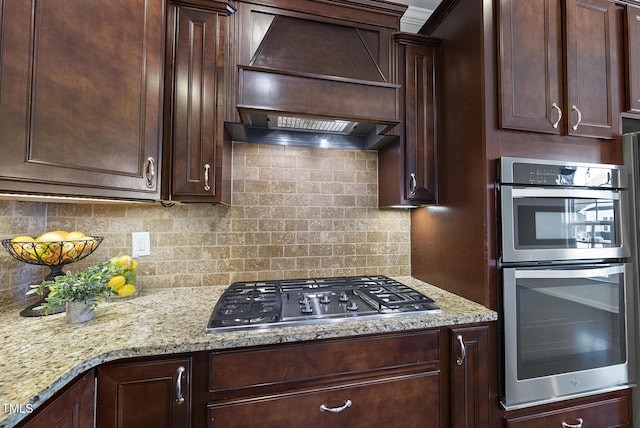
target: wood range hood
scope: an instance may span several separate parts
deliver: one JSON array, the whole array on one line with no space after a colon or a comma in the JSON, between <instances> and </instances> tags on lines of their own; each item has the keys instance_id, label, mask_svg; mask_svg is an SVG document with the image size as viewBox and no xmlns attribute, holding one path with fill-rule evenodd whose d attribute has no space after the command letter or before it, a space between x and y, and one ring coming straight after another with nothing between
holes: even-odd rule
<instances>
[{"instance_id":1,"label":"wood range hood","mask_svg":"<svg viewBox=\"0 0 640 428\"><path fill-rule=\"evenodd\" d=\"M377 149L398 137L389 133L399 122L399 106L400 86L389 82L380 66L381 38L379 32L371 29L272 14L253 14L253 33L260 30L248 63L237 65L238 77L237 110L241 123L225 123L234 139L247 142L352 149Z\"/></svg>"}]
</instances>

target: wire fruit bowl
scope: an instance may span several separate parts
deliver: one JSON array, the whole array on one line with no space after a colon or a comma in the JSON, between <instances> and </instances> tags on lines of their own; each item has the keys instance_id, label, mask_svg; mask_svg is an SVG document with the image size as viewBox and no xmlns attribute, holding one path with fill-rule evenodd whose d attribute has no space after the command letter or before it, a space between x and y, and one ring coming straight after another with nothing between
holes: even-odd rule
<instances>
[{"instance_id":1,"label":"wire fruit bowl","mask_svg":"<svg viewBox=\"0 0 640 428\"><path fill-rule=\"evenodd\" d=\"M44 279L48 280L62 274L62 266L71 263L78 261L86 257L95 251L102 241L104 237L86 237L86 238L75 240L43 242L33 241L13 241L10 239L5 239L1 241L5 249L17 260L30 264L48 266L51 268L51 273Z\"/></svg>"}]
</instances>

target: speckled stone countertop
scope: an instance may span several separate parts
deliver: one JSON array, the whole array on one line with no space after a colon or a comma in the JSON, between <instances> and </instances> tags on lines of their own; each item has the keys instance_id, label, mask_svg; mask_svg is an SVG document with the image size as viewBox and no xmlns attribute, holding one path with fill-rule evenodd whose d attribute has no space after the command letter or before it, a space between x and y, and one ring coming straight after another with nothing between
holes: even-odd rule
<instances>
[{"instance_id":1,"label":"speckled stone countertop","mask_svg":"<svg viewBox=\"0 0 640 428\"><path fill-rule=\"evenodd\" d=\"M410 277L401 277L396 279L428 295L442 308L442 314L388 318L378 320L354 321L295 327L283 327L257 331L223 332L205 335L205 328L212 310L225 287L172 288L143 291L138 297L120 302L101 302L96 310L95 319L82 324L66 324L62 314L39 317L20 317L19 313L23 306L10 307L0 313L1 356L0 361L0 428L12 426L28 415L15 411L19 406L36 408L57 391L85 371L106 362L123 358L199 351L300 341L492 321L497 319L496 313L482 306Z\"/></svg>"}]
</instances>

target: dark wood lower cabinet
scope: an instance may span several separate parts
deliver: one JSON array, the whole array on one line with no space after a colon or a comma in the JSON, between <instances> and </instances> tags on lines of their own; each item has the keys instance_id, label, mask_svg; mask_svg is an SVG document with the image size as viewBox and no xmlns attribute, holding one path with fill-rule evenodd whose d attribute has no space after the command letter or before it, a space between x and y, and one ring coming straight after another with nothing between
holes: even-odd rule
<instances>
[{"instance_id":1,"label":"dark wood lower cabinet","mask_svg":"<svg viewBox=\"0 0 640 428\"><path fill-rule=\"evenodd\" d=\"M603 395L590 397L565 403L560 403L512 412L505 416L505 428L529 428L584 427L613 428L632 427L632 407L630 390L625 390Z\"/></svg>"},{"instance_id":2,"label":"dark wood lower cabinet","mask_svg":"<svg viewBox=\"0 0 640 428\"><path fill-rule=\"evenodd\" d=\"M450 386L451 390L449 395L450 423L450 428L482 428L490 426L490 375L491 371L489 341L489 326L484 325L450 329L450 340L451 348L449 357L450 371Z\"/></svg>"},{"instance_id":3,"label":"dark wood lower cabinet","mask_svg":"<svg viewBox=\"0 0 640 428\"><path fill-rule=\"evenodd\" d=\"M192 406L191 391L191 357L172 359L163 359L135 362L127 361L100 366L97 371L97 428L186 428L190 426Z\"/></svg>"},{"instance_id":4,"label":"dark wood lower cabinet","mask_svg":"<svg viewBox=\"0 0 640 428\"><path fill-rule=\"evenodd\" d=\"M256 398L212 405L208 411L210 428L297 428L301 427L328 428L376 427L395 428L410 428L435 427L439 426L440 386L440 372L432 372L387 378L317 390L309 390L286 394Z\"/></svg>"},{"instance_id":5,"label":"dark wood lower cabinet","mask_svg":"<svg viewBox=\"0 0 640 428\"><path fill-rule=\"evenodd\" d=\"M94 417L94 390L96 401L96 428L236 428L343 428L488 428L557 428L574 426L591 427L632 427L631 393L628 389L505 412L496 403L495 322L412 331L175 355L121 360L104 364L82 376L40 408L19 426L23 428L92 428Z\"/></svg>"},{"instance_id":6,"label":"dark wood lower cabinet","mask_svg":"<svg viewBox=\"0 0 640 428\"><path fill-rule=\"evenodd\" d=\"M39 409L28 419L26 423L19 425L22 428L92 428L94 425L94 372L92 370L74 382L68 387L43 407Z\"/></svg>"}]
</instances>

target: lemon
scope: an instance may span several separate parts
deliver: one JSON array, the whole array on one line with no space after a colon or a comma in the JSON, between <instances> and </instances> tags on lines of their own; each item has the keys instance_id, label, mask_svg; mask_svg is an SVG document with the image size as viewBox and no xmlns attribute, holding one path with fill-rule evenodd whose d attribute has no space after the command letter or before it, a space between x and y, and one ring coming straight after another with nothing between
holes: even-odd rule
<instances>
[{"instance_id":1,"label":"lemon","mask_svg":"<svg viewBox=\"0 0 640 428\"><path fill-rule=\"evenodd\" d=\"M87 237L84 232L78 231L72 231L68 233L67 232L66 239L69 240L78 240L87 239Z\"/></svg>"},{"instance_id":2,"label":"lemon","mask_svg":"<svg viewBox=\"0 0 640 428\"><path fill-rule=\"evenodd\" d=\"M136 288L134 285L130 284L126 284L118 289L117 288L117 293L121 296L128 296L133 294L136 292Z\"/></svg>"},{"instance_id":3,"label":"lemon","mask_svg":"<svg viewBox=\"0 0 640 428\"><path fill-rule=\"evenodd\" d=\"M137 267L137 263L131 256L127 255L123 255L119 257L118 258L116 262L119 266L127 270L135 270Z\"/></svg>"},{"instance_id":4,"label":"lemon","mask_svg":"<svg viewBox=\"0 0 640 428\"><path fill-rule=\"evenodd\" d=\"M34 238L30 236L24 235L20 235L22 236L17 236L11 239L11 241L12 243L17 242L34 242Z\"/></svg>"},{"instance_id":5,"label":"lemon","mask_svg":"<svg viewBox=\"0 0 640 428\"><path fill-rule=\"evenodd\" d=\"M109 280L107 285L111 288L116 290L125 285L126 281L125 277L122 275L118 275L114 276Z\"/></svg>"},{"instance_id":6,"label":"lemon","mask_svg":"<svg viewBox=\"0 0 640 428\"><path fill-rule=\"evenodd\" d=\"M67 237L67 232L62 230L53 231L47 232L39 236L34 240L37 242L50 242L65 241Z\"/></svg>"}]
</instances>

